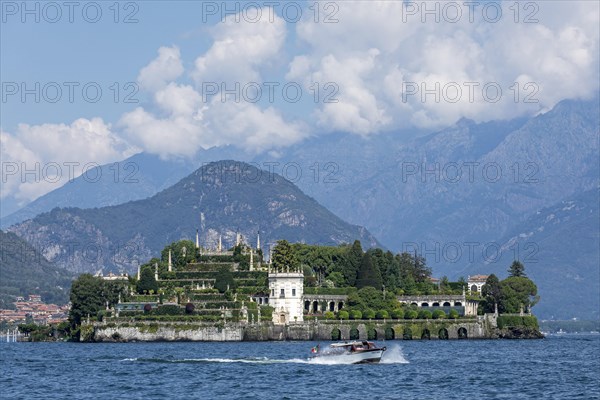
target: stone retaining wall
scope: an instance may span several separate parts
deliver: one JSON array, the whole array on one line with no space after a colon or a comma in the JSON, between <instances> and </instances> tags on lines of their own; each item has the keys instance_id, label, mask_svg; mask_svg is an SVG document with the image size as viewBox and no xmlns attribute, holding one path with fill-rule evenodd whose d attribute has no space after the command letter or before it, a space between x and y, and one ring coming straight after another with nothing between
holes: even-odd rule
<instances>
[{"instance_id":1,"label":"stone retaining wall","mask_svg":"<svg viewBox=\"0 0 600 400\"><path fill-rule=\"evenodd\" d=\"M293 340L332 341L339 333L339 340L364 339L372 338L376 340L425 339L483 339L498 338L497 328L489 318L475 318L455 320L389 320L367 321L309 321L294 323L287 325L275 325L270 322L265 322L258 324L236 323L217 324L205 323L158 323L152 322L115 325L98 323L88 326L87 330L93 331L90 336L81 339L95 341L217 341L264 341Z\"/></svg>"}]
</instances>

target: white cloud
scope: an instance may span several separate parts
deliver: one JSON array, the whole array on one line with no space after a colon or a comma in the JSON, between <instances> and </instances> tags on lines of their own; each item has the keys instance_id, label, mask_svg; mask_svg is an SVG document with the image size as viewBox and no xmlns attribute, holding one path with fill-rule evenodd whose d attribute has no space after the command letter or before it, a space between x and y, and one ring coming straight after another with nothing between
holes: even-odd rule
<instances>
[{"instance_id":1,"label":"white cloud","mask_svg":"<svg viewBox=\"0 0 600 400\"><path fill-rule=\"evenodd\" d=\"M244 149L251 153L257 153L267 150L285 147L298 142L308 136L308 127L303 123L286 121L279 111L273 107L269 107L264 110L253 104L242 102L228 102L222 103L216 99L211 102L208 115L214 136L214 145L234 144L239 147Z\"/></svg>"},{"instance_id":2,"label":"white cloud","mask_svg":"<svg viewBox=\"0 0 600 400\"><path fill-rule=\"evenodd\" d=\"M153 100L158 109L154 113L140 107L123 115L119 122L129 140L146 151L166 157L174 155L192 156L201 148L233 144L252 153L285 146L296 142L307 135L306 125L295 122L288 122L274 106L263 108L259 105L236 100L234 96L226 96L224 103L218 93L209 99L201 97L200 92L190 86L176 84L173 77L171 82L161 80L162 86L155 91ZM216 82L219 89L223 82L228 89L235 88L234 83L239 82L241 87L252 82L261 82L261 70L272 63L280 55L286 35L285 21L269 12L263 11L260 20L251 22L234 15L228 16L225 21L212 29L214 42L206 52L197 58L191 75L200 91L204 82Z\"/></svg>"},{"instance_id":3,"label":"white cloud","mask_svg":"<svg viewBox=\"0 0 600 400\"><path fill-rule=\"evenodd\" d=\"M22 203L28 202L52 190L61 186L69 180L80 175L85 169L115 161L119 161L133 154L137 151L121 140L101 118L86 119L80 118L69 124L48 124L36 125L20 124L15 133L1 132L2 145L1 152L3 164L3 181L0 197L12 196Z\"/></svg>"},{"instance_id":4,"label":"white cloud","mask_svg":"<svg viewBox=\"0 0 600 400\"><path fill-rule=\"evenodd\" d=\"M481 19L481 9L477 10L474 22L470 22L465 7L459 23L435 22L430 14L424 24L421 13L406 15L406 1L351 1L335 3L340 12L331 16L321 5L319 22L314 21L315 14L305 7L302 22L287 25L283 19L263 10L260 21L251 22L240 16L230 15L211 29L213 42L206 52L197 57L189 74L195 86L178 83L185 73L179 47L159 47L157 57L141 70L138 76L140 87L151 94L151 104L124 113L118 121L127 143L101 118L79 119L70 124L19 125L15 132L1 132L3 162L36 163L95 162L99 164L120 160L138 149L163 156L193 156L200 148L222 145L235 145L251 152L274 151L308 137L315 127L322 131L341 131L364 135L410 126L434 128L450 124L464 116L478 121L509 118L548 109L563 98L582 97L598 92L599 84L599 2L577 1L536 2L538 23L527 24L522 21L532 11L521 5L518 24L514 20L513 2L503 2L503 18L495 24ZM251 82L281 81L281 76L290 81L301 82L310 94L312 83L319 82L322 92L327 81L335 83L340 90L334 94L335 103L320 102L315 106L301 102L296 106L306 108L304 121L290 120L283 111L297 105L283 104L283 98L269 104L237 102L229 95L224 103L218 94L208 100L202 98L202 82L225 83L230 90L237 81L243 86ZM0 197L14 196L23 201L30 200L63 183L22 179L19 174L3 181ZM410 81L431 89L439 83L442 97L438 102L432 94L422 100L420 93L407 97L406 86ZM482 85L496 82L503 91L500 101L493 103L482 98ZM457 83L463 92L455 103L443 97L443 85ZM472 102L465 82L477 82ZM337 19L338 23L323 23L327 15ZM525 103L527 95L533 96L534 103ZM443 2L431 2L428 7L447 4ZM287 35L287 29L296 29L295 35ZM519 95L515 102L515 87L519 87Z\"/></svg>"},{"instance_id":5,"label":"white cloud","mask_svg":"<svg viewBox=\"0 0 600 400\"><path fill-rule=\"evenodd\" d=\"M301 54L297 54L289 65L287 78L301 79L307 87L320 80L330 79L339 85L339 104L320 104L316 114L321 127L327 130L342 130L364 135L409 125L432 128L448 125L465 116L477 121L512 118L525 113L531 114L551 107L562 99L589 95L599 90L598 67L598 2L536 2L539 9L535 15L539 23L523 23L533 10L519 3L520 13L516 24L513 2L502 3L502 18L494 24L482 18L482 6L475 10L473 23L469 21L468 8L463 7L459 23L448 23L440 13L440 22L435 22L435 15L426 15L421 11L409 16L404 2L373 1L359 2L337 2L339 22L333 24L315 23L310 14L296 27L296 34L308 48ZM403 97L403 90L408 82L417 82L420 93ZM434 89L439 82L439 100L430 94L422 101L421 88ZM463 90L458 100L443 88L452 89L455 81ZM417 7L438 8L443 10L444 2L416 3ZM498 102L492 101L493 89L496 84L503 90ZM472 100L466 82L477 82ZM488 99L483 96L483 86L491 83ZM538 102L527 103L527 95Z\"/></svg>"},{"instance_id":6,"label":"white cloud","mask_svg":"<svg viewBox=\"0 0 600 400\"><path fill-rule=\"evenodd\" d=\"M180 49L174 46L172 47L160 47L158 51L158 57L151 62L140 71L137 79L141 88L151 91L155 91L163 88L167 83L176 79L182 75L184 70L180 56Z\"/></svg>"},{"instance_id":7,"label":"white cloud","mask_svg":"<svg viewBox=\"0 0 600 400\"><path fill-rule=\"evenodd\" d=\"M212 30L214 41L210 49L204 54L196 59L195 66L192 76L199 85L203 82L241 82L242 86L246 83L260 81L260 67L275 59L279 56L286 37L286 25L284 20L276 15L270 20L270 12L262 11L261 18L254 22L248 21L238 15L228 15L224 22L219 24Z\"/></svg>"},{"instance_id":8,"label":"white cloud","mask_svg":"<svg viewBox=\"0 0 600 400\"><path fill-rule=\"evenodd\" d=\"M288 123L274 107L263 109L252 103L229 101L222 102L219 96L215 96L208 104L204 104L198 92L189 86L170 85L155 94L155 102L165 113L161 116L156 116L140 107L129 113L124 114L119 123L123 128L129 140L149 152L163 156L182 155L190 157L202 148L232 144L253 153L293 144L307 135L308 130L300 123Z\"/></svg>"},{"instance_id":9,"label":"white cloud","mask_svg":"<svg viewBox=\"0 0 600 400\"><path fill-rule=\"evenodd\" d=\"M126 137L133 143L148 152L162 156L175 155L193 156L200 148L205 141L204 133L205 127L199 94L189 86L178 85L171 83L165 88L155 94L155 102L165 113L165 117L156 116L140 107L123 115L119 122L119 126L123 127Z\"/></svg>"}]
</instances>

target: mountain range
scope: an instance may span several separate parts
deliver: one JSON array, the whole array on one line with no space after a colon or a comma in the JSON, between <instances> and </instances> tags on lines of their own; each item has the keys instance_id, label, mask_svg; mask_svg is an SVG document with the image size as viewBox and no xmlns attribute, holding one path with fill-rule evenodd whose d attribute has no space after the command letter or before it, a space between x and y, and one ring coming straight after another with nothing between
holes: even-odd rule
<instances>
[{"instance_id":1,"label":"mountain range","mask_svg":"<svg viewBox=\"0 0 600 400\"><path fill-rule=\"evenodd\" d=\"M144 198L166 188L201 164L226 158L249 162L267 171L274 171L293 182L305 193L349 223L363 226L391 251L417 251L426 257L436 276L446 275L452 278L477 273L497 272L503 277L512 258L522 255L537 245L537 258L534 264L524 260L527 270L540 279L541 302L537 307L545 317L568 318L573 317L590 318L590 307L578 307L573 290L577 288L577 298L598 298L598 286L586 279L579 285L567 285L561 268L571 271L569 276L597 276L600 268L597 258L597 245L566 232L564 225L547 224L544 228L544 241L537 235L514 241L514 237L540 226L537 216L562 207L565 200L585 204L597 212L599 205L591 200L600 183L600 132L599 101L598 97L590 100L564 100L547 112L511 120L480 123L464 119L445 129L427 134L414 131L390 132L368 137L353 136L342 132L317 136L276 152L253 155L231 146L203 150L192 160L164 160L150 154L139 154L120 163L122 169L129 162L135 162L138 183L113 184L111 165L102 166L104 183L86 186L81 177L68 184L41 197L18 212L1 219L4 228L56 207L101 207ZM581 218L578 231L587 239L598 231L598 219ZM19 234L22 224L9 228ZM564 251L556 251L558 242L562 241ZM540 273L552 267L556 274ZM578 249L579 255L572 254L567 248ZM193 235L191 225L184 235ZM555 296L564 283L564 292Z\"/></svg>"},{"instance_id":2,"label":"mountain range","mask_svg":"<svg viewBox=\"0 0 600 400\"><path fill-rule=\"evenodd\" d=\"M364 228L346 223L306 195L290 182L279 175L237 161L222 161L207 164L168 188L146 199L127 202L119 205L88 209L72 208L56 208L24 222L11 226L9 230L22 237L42 252L47 259L73 272L114 271L134 271L138 265L159 254L165 245L181 239L195 240L195 232L199 231L199 239L203 247L215 249L221 235L224 248L233 246L239 233L251 244L256 243L259 231L264 245L280 239L298 242L333 245L351 242L359 238L367 248L379 245L375 238Z\"/></svg>"}]
</instances>

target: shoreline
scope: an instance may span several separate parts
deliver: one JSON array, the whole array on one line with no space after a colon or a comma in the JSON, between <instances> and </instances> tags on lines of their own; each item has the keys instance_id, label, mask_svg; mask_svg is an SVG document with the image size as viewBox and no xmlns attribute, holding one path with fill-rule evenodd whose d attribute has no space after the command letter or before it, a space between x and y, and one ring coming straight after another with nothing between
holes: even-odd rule
<instances>
[{"instance_id":1,"label":"shoreline","mask_svg":"<svg viewBox=\"0 0 600 400\"><path fill-rule=\"evenodd\" d=\"M285 325L276 325L271 322L264 322L251 324L243 322L219 323L191 323L134 321L118 323L110 322L83 324L81 330L80 342L187 342L191 341L206 342L242 342L287 341L334 341L357 340L453 340L541 339L545 337L537 328L523 326L498 328L493 318L486 316L475 319L445 320L396 320L312 321L298 322Z\"/></svg>"}]
</instances>

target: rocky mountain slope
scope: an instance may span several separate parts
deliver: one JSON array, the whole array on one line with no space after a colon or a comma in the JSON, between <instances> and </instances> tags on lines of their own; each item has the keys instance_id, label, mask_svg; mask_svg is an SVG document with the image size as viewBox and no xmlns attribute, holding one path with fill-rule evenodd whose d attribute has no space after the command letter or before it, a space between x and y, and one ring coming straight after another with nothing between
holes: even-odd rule
<instances>
[{"instance_id":1,"label":"rocky mountain slope","mask_svg":"<svg viewBox=\"0 0 600 400\"><path fill-rule=\"evenodd\" d=\"M50 262L43 257L41 253L28 243L13 233L0 232L0 252L2 256L0 264L0 308L7 308L15 301L17 296L27 297L30 293L41 295L44 302L51 303L66 304L69 300L69 289L74 275Z\"/></svg>"},{"instance_id":2,"label":"rocky mountain slope","mask_svg":"<svg viewBox=\"0 0 600 400\"><path fill-rule=\"evenodd\" d=\"M69 208L57 209L11 227L11 231L24 238L42 251L47 258L72 271L85 272L101 270L132 271L138 265L157 255L166 244L185 238L194 240L197 228L201 234L202 246L215 248L221 234L224 247L233 246L238 232L254 245L259 231L263 245L279 239L286 239L290 241L324 244L350 243L356 239L362 240L365 247L377 245L376 239L364 228L346 223L300 191L295 185L278 175L241 162L223 161L208 164L170 187L147 199L130 202L115 206L90 209Z\"/></svg>"},{"instance_id":3,"label":"rocky mountain slope","mask_svg":"<svg viewBox=\"0 0 600 400\"><path fill-rule=\"evenodd\" d=\"M575 317L588 320L600 318L600 215L599 211L600 197L598 187L538 211L509 232L505 237L501 239L497 258L490 258L486 264L475 263L459 273L463 275L481 273L494 273L500 276L506 276L507 267L514 258L520 259L526 265L526 272L538 285L541 301L534 309L535 313L553 319L569 319Z\"/></svg>"}]
</instances>

